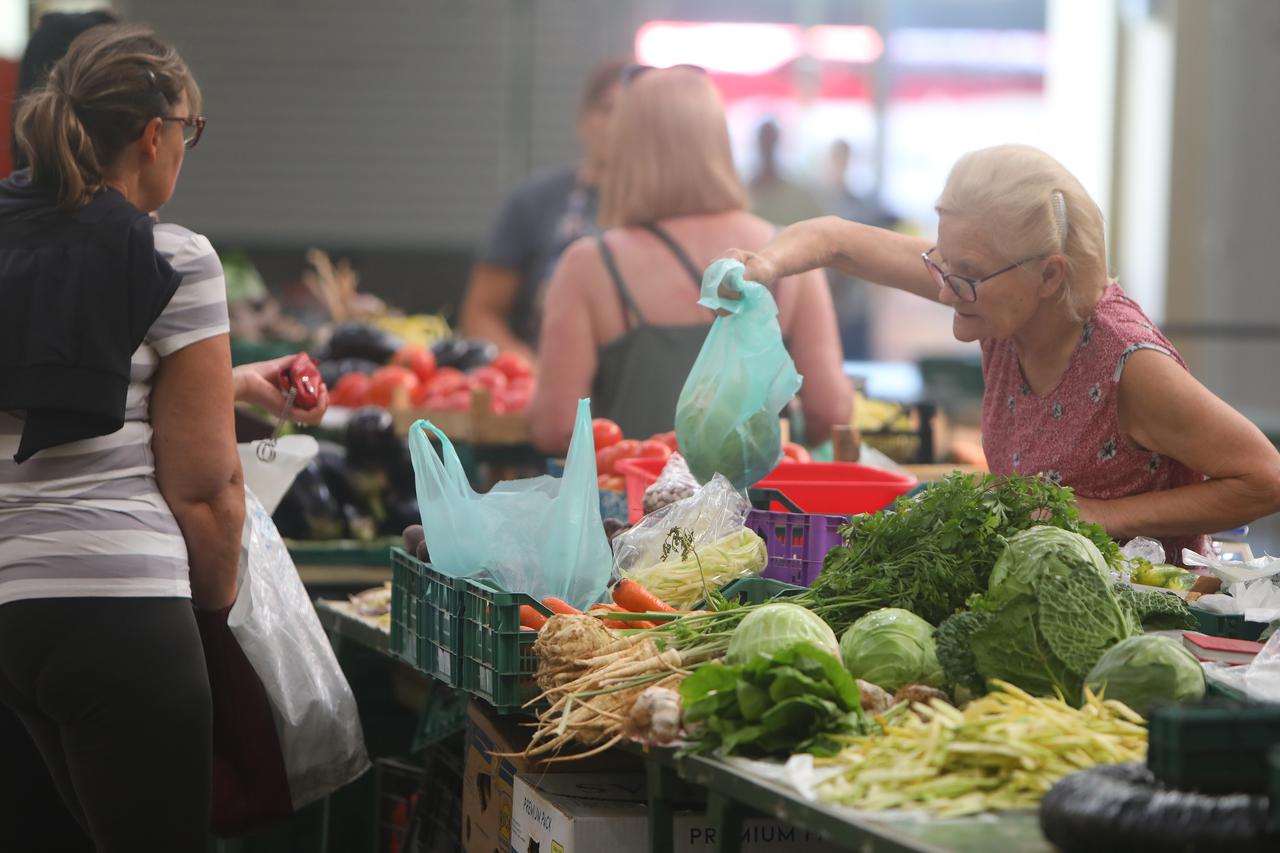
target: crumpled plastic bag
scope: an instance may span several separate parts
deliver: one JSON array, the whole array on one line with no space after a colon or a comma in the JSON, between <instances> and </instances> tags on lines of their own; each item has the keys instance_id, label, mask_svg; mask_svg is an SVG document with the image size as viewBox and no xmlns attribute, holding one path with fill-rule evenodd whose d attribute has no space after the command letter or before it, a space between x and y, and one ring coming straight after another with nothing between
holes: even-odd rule
<instances>
[{"instance_id":1,"label":"crumpled plastic bag","mask_svg":"<svg viewBox=\"0 0 1280 853\"><path fill-rule=\"evenodd\" d=\"M258 676L272 706L295 811L354 781L370 767L355 699L292 560L269 514L250 490L246 489L246 518L242 539L239 593L226 622Z\"/></svg>"},{"instance_id":2,"label":"crumpled plastic bag","mask_svg":"<svg viewBox=\"0 0 1280 853\"><path fill-rule=\"evenodd\" d=\"M1264 556L1245 561L1233 560L1222 560L1215 557L1204 556L1190 549L1183 549L1183 559L1186 567L1200 566L1209 568L1225 585L1268 578L1280 574L1280 557Z\"/></svg>"},{"instance_id":3,"label":"crumpled plastic bag","mask_svg":"<svg viewBox=\"0 0 1280 853\"><path fill-rule=\"evenodd\" d=\"M669 505L643 518L636 526L616 536L613 541L615 573L622 577L630 577L674 607L685 609L736 578L758 575L767 565L767 547L757 534L743 526L751 504L723 476L717 475L692 496ZM686 536L683 545L672 537L673 531Z\"/></svg>"},{"instance_id":4,"label":"crumpled plastic bag","mask_svg":"<svg viewBox=\"0 0 1280 853\"><path fill-rule=\"evenodd\" d=\"M1120 550L1121 556L1129 560L1136 558L1144 559L1150 563L1157 564L1165 562L1165 551L1162 543L1147 537L1136 537L1123 545Z\"/></svg>"},{"instance_id":5,"label":"crumpled plastic bag","mask_svg":"<svg viewBox=\"0 0 1280 853\"><path fill-rule=\"evenodd\" d=\"M675 453L668 460L657 480L646 489L643 496L642 505L643 512L647 515L663 507L692 496L700 487L680 453Z\"/></svg>"},{"instance_id":6,"label":"crumpled plastic bag","mask_svg":"<svg viewBox=\"0 0 1280 853\"><path fill-rule=\"evenodd\" d=\"M737 488L746 489L767 475L783 459L779 414L800 389L802 380L783 342L774 299L763 285L743 280L744 267L740 262L724 259L711 264L704 273L699 304L713 310L730 312L715 319L683 388L676 408L675 429L680 449L697 481L707 484L718 472ZM722 299L718 292L722 283L743 295L740 299Z\"/></svg>"},{"instance_id":7,"label":"crumpled plastic bag","mask_svg":"<svg viewBox=\"0 0 1280 853\"><path fill-rule=\"evenodd\" d=\"M1215 663L1204 663L1206 677L1210 682L1237 693L1241 693L1252 701L1280 704L1280 631L1276 631L1267 641L1251 663L1241 666L1233 666Z\"/></svg>"},{"instance_id":8,"label":"crumpled plastic bag","mask_svg":"<svg viewBox=\"0 0 1280 853\"><path fill-rule=\"evenodd\" d=\"M1280 589L1268 578L1231 584L1227 589L1227 594L1220 593L1202 596L1193 602L1193 607L1219 614L1242 614L1247 621L1260 622L1269 622L1280 619Z\"/></svg>"}]
</instances>

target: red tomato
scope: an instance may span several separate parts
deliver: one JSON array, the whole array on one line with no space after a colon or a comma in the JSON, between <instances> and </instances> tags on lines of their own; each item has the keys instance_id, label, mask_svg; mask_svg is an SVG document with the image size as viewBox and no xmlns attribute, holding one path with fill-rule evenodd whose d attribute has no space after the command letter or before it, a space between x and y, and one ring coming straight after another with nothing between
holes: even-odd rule
<instances>
[{"instance_id":1,"label":"red tomato","mask_svg":"<svg viewBox=\"0 0 1280 853\"><path fill-rule=\"evenodd\" d=\"M453 392L444 397L442 408L451 411L469 411L472 405L472 396L470 390L464 388Z\"/></svg>"},{"instance_id":2,"label":"red tomato","mask_svg":"<svg viewBox=\"0 0 1280 853\"><path fill-rule=\"evenodd\" d=\"M406 399L411 398L419 383L418 378L412 370L397 366L386 366L375 371L370 378L369 403L386 408L392 405L397 396L397 389L404 388Z\"/></svg>"},{"instance_id":3,"label":"red tomato","mask_svg":"<svg viewBox=\"0 0 1280 853\"><path fill-rule=\"evenodd\" d=\"M614 445L617 454L616 459L620 459L633 458L639 455L639 451L641 446L641 442L634 439L625 439Z\"/></svg>"},{"instance_id":4,"label":"red tomato","mask_svg":"<svg viewBox=\"0 0 1280 853\"><path fill-rule=\"evenodd\" d=\"M507 352L499 354L489 366L501 371L508 379L514 380L520 378L532 377L533 369L528 360L516 353Z\"/></svg>"},{"instance_id":5,"label":"red tomato","mask_svg":"<svg viewBox=\"0 0 1280 853\"><path fill-rule=\"evenodd\" d=\"M654 458L664 460L668 459L673 453L672 449L660 440L651 439L640 443L637 454L641 458Z\"/></svg>"},{"instance_id":6,"label":"red tomato","mask_svg":"<svg viewBox=\"0 0 1280 853\"><path fill-rule=\"evenodd\" d=\"M656 441L660 442L669 448L672 452L678 452L678 445L674 431L668 431L670 432L660 433L653 436L648 440L652 441Z\"/></svg>"},{"instance_id":7,"label":"red tomato","mask_svg":"<svg viewBox=\"0 0 1280 853\"><path fill-rule=\"evenodd\" d=\"M783 446L784 459L801 463L808 463L812 461L811 456L807 449L800 445L792 442L786 442Z\"/></svg>"},{"instance_id":8,"label":"red tomato","mask_svg":"<svg viewBox=\"0 0 1280 853\"><path fill-rule=\"evenodd\" d=\"M468 389L468 381L466 375L456 368L444 367L438 369L428 384L430 393L446 396L459 390Z\"/></svg>"},{"instance_id":9,"label":"red tomato","mask_svg":"<svg viewBox=\"0 0 1280 853\"><path fill-rule=\"evenodd\" d=\"M536 387L536 382L531 375L526 377L519 377L509 380L507 387L508 391L527 391L531 396Z\"/></svg>"},{"instance_id":10,"label":"red tomato","mask_svg":"<svg viewBox=\"0 0 1280 853\"><path fill-rule=\"evenodd\" d=\"M487 388L495 396L506 389L508 381L506 374L492 367L480 367L468 374L468 384L473 391L479 388Z\"/></svg>"},{"instance_id":11,"label":"red tomato","mask_svg":"<svg viewBox=\"0 0 1280 853\"><path fill-rule=\"evenodd\" d=\"M596 451L597 471L598 475L611 475L615 473L614 465L618 457L616 446L603 448Z\"/></svg>"},{"instance_id":12,"label":"red tomato","mask_svg":"<svg viewBox=\"0 0 1280 853\"><path fill-rule=\"evenodd\" d=\"M532 390L522 390L509 387L506 392L500 395L498 399L502 400L502 404L508 412L520 412L526 409L531 401L532 395Z\"/></svg>"},{"instance_id":13,"label":"red tomato","mask_svg":"<svg viewBox=\"0 0 1280 853\"><path fill-rule=\"evenodd\" d=\"M370 376L357 372L353 372L340 377L330 393L330 401L332 405L355 408L363 406L367 403L371 384Z\"/></svg>"},{"instance_id":14,"label":"red tomato","mask_svg":"<svg viewBox=\"0 0 1280 853\"><path fill-rule=\"evenodd\" d=\"M412 370L422 384L428 382L436 372L437 366L435 355L429 350L424 347L413 345L406 345L399 350L392 359L391 364Z\"/></svg>"},{"instance_id":15,"label":"red tomato","mask_svg":"<svg viewBox=\"0 0 1280 853\"><path fill-rule=\"evenodd\" d=\"M617 444L623 440L623 433L617 424L607 419L597 418L592 421L594 444L597 451Z\"/></svg>"}]
</instances>

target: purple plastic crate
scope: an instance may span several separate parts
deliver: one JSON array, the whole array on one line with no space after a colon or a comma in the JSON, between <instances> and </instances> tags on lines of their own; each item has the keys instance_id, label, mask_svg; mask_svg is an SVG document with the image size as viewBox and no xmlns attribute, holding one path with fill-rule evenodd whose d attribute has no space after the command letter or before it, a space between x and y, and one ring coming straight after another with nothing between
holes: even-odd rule
<instances>
[{"instance_id":1,"label":"purple plastic crate","mask_svg":"<svg viewBox=\"0 0 1280 853\"><path fill-rule=\"evenodd\" d=\"M810 586L822 570L824 558L829 551L841 543L839 528L849 523L846 516L786 512L754 509L747 515L746 526L758 534L766 542L769 564L761 576L797 585Z\"/></svg>"}]
</instances>

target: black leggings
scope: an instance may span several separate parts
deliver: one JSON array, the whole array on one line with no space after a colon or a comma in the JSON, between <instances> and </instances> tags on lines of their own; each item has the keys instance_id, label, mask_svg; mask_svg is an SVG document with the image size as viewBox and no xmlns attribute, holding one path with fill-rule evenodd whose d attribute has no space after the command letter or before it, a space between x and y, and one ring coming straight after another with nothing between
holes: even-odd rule
<instances>
[{"instance_id":1,"label":"black leggings","mask_svg":"<svg viewBox=\"0 0 1280 853\"><path fill-rule=\"evenodd\" d=\"M31 599L0 605L0 700L14 711L32 737L68 807L103 853L204 852L208 827L211 780L211 699L200 637L189 600L152 598ZM0 775L11 771L0 758Z\"/></svg>"}]
</instances>

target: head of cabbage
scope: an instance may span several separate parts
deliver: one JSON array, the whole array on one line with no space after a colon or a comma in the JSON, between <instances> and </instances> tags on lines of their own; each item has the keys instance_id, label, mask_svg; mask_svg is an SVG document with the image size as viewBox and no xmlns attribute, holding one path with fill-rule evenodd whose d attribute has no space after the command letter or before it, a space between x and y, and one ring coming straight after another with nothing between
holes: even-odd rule
<instances>
[{"instance_id":1,"label":"head of cabbage","mask_svg":"<svg viewBox=\"0 0 1280 853\"><path fill-rule=\"evenodd\" d=\"M867 614L856 621L846 631L840 641L841 658L847 670L856 678L872 683L892 692L907 684L939 685L942 681L942 671L936 655L932 626L916 614L897 608L884 608Z\"/></svg>"},{"instance_id":2,"label":"head of cabbage","mask_svg":"<svg viewBox=\"0 0 1280 853\"><path fill-rule=\"evenodd\" d=\"M1203 697L1206 687L1203 669L1195 657L1173 639L1156 635L1140 635L1123 640L1106 652L1088 674L1086 684L1091 691L1103 694L1105 698L1119 701L1141 714L1147 714L1153 705L1160 702L1193 701Z\"/></svg>"},{"instance_id":3,"label":"head of cabbage","mask_svg":"<svg viewBox=\"0 0 1280 853\"><path fill-rule=\"evenodd\" d=\"M758 654L773 655L806 640L836 658L840 657L839 645L832 629L816 614L796 604L778 602L764 605L752 611L742 619L732 636L725 657L726 664L741 665L751 660Z\"/></svg>"}]
</instances>

